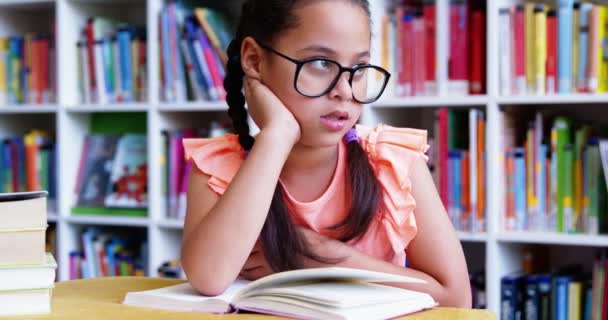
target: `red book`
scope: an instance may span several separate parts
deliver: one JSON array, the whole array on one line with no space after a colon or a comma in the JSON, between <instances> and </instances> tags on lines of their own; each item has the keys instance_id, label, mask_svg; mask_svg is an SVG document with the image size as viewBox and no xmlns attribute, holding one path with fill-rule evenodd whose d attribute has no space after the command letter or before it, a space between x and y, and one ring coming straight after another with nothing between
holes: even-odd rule
<instances>
[{"instance_id":1,"label":"red book","mask_svg":"<svg viewBox=\"0 0 608 320\"><path fill-rule=\"evenodd\" d=\"M413 44L413 17L410 13L406 13L401 19L402 20L401 29L401 65L402 63L399 82L401 89L397 91L399 96L412 96L413 78L413 50L414 52Z\"/></svg>"},{"instance_id":2,"label":"red book","mask_svg":"<svg viewBox=\"0 0 608 320\"><path fill-rule=\"evenodd\" d=\"M438 154L439 174L440 196L442 200L445 207L449 209L448 184L448 123L448 110L445 108L440 108L438 111L439 133L438 131L439 139L439 150Z\"/></svg>"},{"instance_id":3,"label":"red book","mask_svg":"<svg viewBox=\"0 0 608 320\"><path fill-rule=\"evenodd\" d=\"M412 94L418 96L425 95L426 66L425 41L425 29L424 20L422 16L422 12L416 12L412 23L413 37L413 41L416 45L412 48L413 58L413 64L412 68L413 72L412 90Z\"/></svg>"},{"instance_id":4,"label":"red book","mask_svg":"<svg viewBox=\"0 0 608 320\"><path fill-rule=\"evenodd\" d=\"M485 37L486 39L485 30L485 16L484 11L476 10L472 12L470 31L471 49L471 54L470 58L471 64L469 79L470 79L469 94L483 94L485 91Z\"/></svg>"},{"instance_id":5,"label":"red book","mask_svg":"<svg viewBox=\"0 0 608 320\"><path fill-rule=\"evenodd\" d=\"M436 83L435 85L436 77L436 14L435 3L428 4L425 4L423 8L423 12L425 27L425 48L426 62L425 66L426 72L426 93L430 95L434 94L436 91Z\"/></svg>"},{"instance_id":6,"label":"red book","mask_svg":"<svg viewBox=\"0 0 608 320\"><path fill-rule=\"evenodd\" d=\"M557 67L557 20L555 10L548 11L547 20L547 51L546 74L546 93L556 93L557 91L556 87Z\"/></svg>"},{"instance_id":7,"label":"red book","mask_svg":"<svg viewBox=\"0 0 608 320\"><path fill-rule=\"evenodd\" d=\"M97 87L96 83L95 70L95 63L94 46L95 42L94 27L94 18L89 18L85 29L86 39L86 44L88 57L89 67L89 72L91 91L93 93L97 93L96 89Z\"/></svg>"},{"instance_id":8,"label":"red book","mask_svg":"<svg viewBox=\"0 0 608 320\"><path fill-rule=\"evenodd\" d=\"M467 7L466 3L452 3L450 6L450 44L449 73L448 75L450 80L461 80L468 81L468 55L469 45L468 36Z\"/></svg>"},{"instance_id":9,"label":"red book","mask_svg":"<svg viewBox=\"0 0 608 320\"><path fill-rule=\"evenodd\" d=\"M526 75L525 54L526 46L524 34L525 34L525 24L524 5L517 5L515 9L513 22L514 57L513 64L515 73L515 94L526 94Z\"/></svg>"},{"instance_id":10,"label":"red book","mask_svg":"<svg viewBox=\"0 0 608 320\"><path fill-rule=\"evenodd\" d=\"M44 38L39 41L39 53L40 61L40 70L39 75L40 91L37 93L40 101L36 101L41 103L47 101L44 101L44 94L50 94L51 89L50 86L50 38Z\"/></svg>"}]
</instances>

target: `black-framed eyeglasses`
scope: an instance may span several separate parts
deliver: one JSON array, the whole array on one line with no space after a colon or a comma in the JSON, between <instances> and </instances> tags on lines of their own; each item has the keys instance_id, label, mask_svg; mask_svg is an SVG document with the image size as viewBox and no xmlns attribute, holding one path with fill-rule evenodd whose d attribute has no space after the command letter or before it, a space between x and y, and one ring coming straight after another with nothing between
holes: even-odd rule
<instances>
[{"instance_id":1,"label":"black-framed eyeglasses","mask_svg":"<svg viewBox=\"0 0 608 320\"><path fill-rule=\"evenodd\" d=\"M385 89L391 74L381 67L369 64L365 64L357 65L351 68L344 67L334 60L318 57L299 60L290 57L278 51L267 45L258 42L261 47L295 64L296 68L294 79L294 87L299 94L308 97L320 97L331 91L335 86L344 72L348 72L350 76L348 81L352 90L352 96L354 100L360 103L365 104L371 103L379 99ZM376 80L369 83L369 77Z\"/></svg>"}]
</instances>

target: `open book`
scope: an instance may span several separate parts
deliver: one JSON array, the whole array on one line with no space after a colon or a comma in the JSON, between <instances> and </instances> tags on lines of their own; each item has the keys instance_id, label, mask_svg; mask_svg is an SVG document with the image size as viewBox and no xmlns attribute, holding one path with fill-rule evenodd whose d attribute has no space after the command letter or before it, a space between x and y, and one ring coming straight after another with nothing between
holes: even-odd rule
<instances>
[{"instance_id":1,"label":"open book","mask_svg":"<svg viewBox=\"0 0 608 320\"><path fill-rule=\"evenodd\" d=\"M195 312L226 313L236 312L240 310L309 319L387 319L423 310L438 305L429 294L373 283L377 282L397 282L424 283L424 281L414 278L364 270L334 267L329 268L305 269L277 273L252 282L238 280L221 295L210 297L201 295L187 283L147 291L127 293L123 303L127 305L143 307Z\"/></svg>"}]
</instances>

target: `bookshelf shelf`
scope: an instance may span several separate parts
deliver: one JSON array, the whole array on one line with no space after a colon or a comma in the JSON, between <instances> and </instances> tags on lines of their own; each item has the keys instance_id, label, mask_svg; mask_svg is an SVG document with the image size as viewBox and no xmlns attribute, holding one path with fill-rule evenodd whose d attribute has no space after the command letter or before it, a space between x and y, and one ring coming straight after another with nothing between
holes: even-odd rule
<instances>
[{"instance_id":1,"label":"bookshelf shelf","mask_svg":"<svg viewBox=\"0 0 608 320\"><path fill-rule=\"evenodd\" d=\"M4 106L0 107L0 114L25 114L46 113L55 113L59 108L55 105L27 105L16 105Z\"/></svg>"},{"instance_id":2,"label":"bookshelf shelf","mask_svg":"<svg viewBox=\"0 0 608 320\"><path fill-rule=\"evenodd\" d=\"M488 241L488 237L486 233L480 233L462 232L458 231L457 234L458 238L463 242L471 242L484 243Z\"/></svg>"},{"instance_id":3,"label":"bookshelf shelf","mask_svg":"<svg viewBox=\"0 0 608 320\"><path fill-rule=\"evenodd\" d=\"M542 244L557 245L583 246L598 247L608 247L608 236L602 235L569 234L538 232L501 232L496 235L497 240L501 242L508 243Z\"/></svg>"},{"instance_id":4,"label":"bookshelf shelf","mask_svg":"<svg viewBox=\"0 0 608 320\"><path fill-rule=\"evenodd\" d=\"M184 221L179 220L175 219L163 219L156 222L156 225L161 228L168 229L183 230L184 225Z\"/></svg>"},{"instance_id":5,"label":"bookshelf shelf","mask_svg":"<svg viewBox=\"0 0 608 320\"><path fill-rule=\"evenodd\" d=\"M552 95L531 95L499 97L497 99L497 103L504 105L538 105L571 104L591 104L608 103L608 94L554 94Z\"/></svg>"},{"instance_id":6,"label":"bookshelf shelf","mask_svg":"<svg viewBox=\"0 0 608 320\"><path fill-rule=\"evenodd\" d=\"M111 226L134 227L147 227L149 224L149 219L142 217L116 217L112 216L90 215L68 215L64 220L70 223L84 225L102 225Z\"/></svg>"},{"instance_id":7,"label":"bookshelf shelf","mask_svg":"<svg viewBox=\"0 0 608 320\"><path fill-rule=\"evenodd\" d=\"M4 0L0 2L0 7L4 7L25 8L52 8L56 1L54 0Z\"/></svg>"},{"instance_id":8,"label":"bookshelf shelf","mask_svg":"<svg viewBox=\"0 0 608 320\"><path fill-rule=\"evenodd\" d=\"M66 110L72 113L82 113L105 112L143 112L147 111L151 109L149 104L145 103L129 103L121 104L117 103L115 104L102 105L90 104L83 104L83 105L67 107Z\"/></svg>"},{"instance_id":9,"label":"bookshelf shelf","mask_svg":"<svg viewBox=\"0 0 608 320\"><path fill-rule=\"evenodd\" d=\"M375 108L396 108L419 107L455 107L464 106L468 107L473 106L485 106L489 101L488 97L484 95L480 96L471 95L467 96L462 96L447 96L425 97L398 97L400 98L392 97L382 98L372 105Z\"/></svg>"},{"instance_id":10,"label":"bookshelf shelf","mask_svg":"<svg viewBox=\"0 0 608 320\"><path fill-rule=\"evenodd\" d=\"M48 223L49 222L53 222L53 223L58 221L59 220L59 216L55 213L53 213L49 212L47 216Z\"/></svg>"},{"instance_id":11,"label":"bookshelf shelf","mask_svg":"<svg viewBox=\"0 0 608 320\"><path fill-rule=\"evenodd\" d=\"M204 112L208 111L210 112L223 111L227 111L228 109L227 103L223 101L217 102L210 102L203 101L199 102L172 103L162 103L157 106L157 110L164 112Z\"/></svg>"}]
</instances>

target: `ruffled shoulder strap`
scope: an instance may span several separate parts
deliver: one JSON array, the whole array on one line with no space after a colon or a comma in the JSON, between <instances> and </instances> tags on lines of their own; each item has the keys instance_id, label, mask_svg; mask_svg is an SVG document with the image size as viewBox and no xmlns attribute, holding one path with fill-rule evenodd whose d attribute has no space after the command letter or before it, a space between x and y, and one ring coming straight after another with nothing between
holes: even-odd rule
<instances>
[{"instance_id":1,"label":"ruffled shoulder strap","mask_svg":"<svg viewBox=\"0 0 608 320\"><path fill-rule=\"evenodd\" d=\"M427 131L413 128L398 128L380 124L375 127L357 126L356 130L359 136L361 145L368 155L371 164L375 172L383 193L383 203L385 211L379 217L381 224L379 232L384 234L385 239L390 242L395 254L402 254L405 248L417 232L416 224L414 215L415 201L411 193L412 184L410 179L412 162L421 156L427 162L428 158L425 154L429 147L427 143Z\"/></svg>"},{"instance_id":2,"label":"ruffled shoulder strap","mask_svg":"<svg viewBox=\"0 0 608 320\"><path fill-rule=\"evenodd\" d=\"M224 136L213 138L197 138L183 139L183 143L186 161L192 161L199 170L210 177L208 184L211 189L220 195L224 192L244 161L244 152L238 141L238 136L232 134L228 134Z\"/></svg>"}]
</instances>

